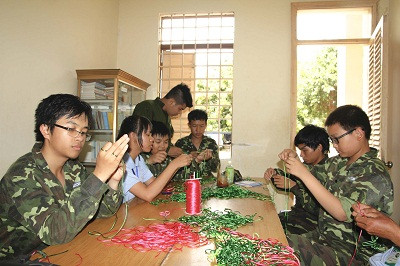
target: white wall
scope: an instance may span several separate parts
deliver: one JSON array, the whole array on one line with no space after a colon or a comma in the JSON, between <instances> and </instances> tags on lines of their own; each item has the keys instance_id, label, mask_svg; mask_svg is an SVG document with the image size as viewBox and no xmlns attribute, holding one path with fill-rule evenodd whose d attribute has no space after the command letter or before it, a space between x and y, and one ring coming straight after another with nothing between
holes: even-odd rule
<instances>
[{"instance_id":1,"label":"white wall","mask_svg":"<svg viewBox=\"0 0 400 266\"><path fill-rule=\"evenodd\" d=\"M51 94L62 92L76 94L76 76L75 69L94 68L112 68L116 67L118 9L118 0L70 0L66 1L58 0L0 0L0 82L1 93L0 100L0 133L1 137L0 146L0 178L4 175L9 166L20 156L30 151L34 142L34 112L40 100Z\"/></svg>"},{"instance_id":2,"label":"white wall","mask_svg":"<svg viewBox=\"0 0 400 266\"><path fill-rule=\"evenodd\" d=\"M200 1L192 0L181 1L177 0L164 1L156 0L144 2L137 0L120 0L118 54L118 66L151 83L148 93L148 98L154 98L157 92L158 32L159 13L188 12L211 12L234 11L235 17L233 120L233 153L232 164L246 176L261 177L267 166L275 164L278 160L277 154L283 148L289 146L289 108L290 72L290 1L258 0L247 1L237 0L223 0L219 1L207 0Z\"/></svg>"}]
</instances>

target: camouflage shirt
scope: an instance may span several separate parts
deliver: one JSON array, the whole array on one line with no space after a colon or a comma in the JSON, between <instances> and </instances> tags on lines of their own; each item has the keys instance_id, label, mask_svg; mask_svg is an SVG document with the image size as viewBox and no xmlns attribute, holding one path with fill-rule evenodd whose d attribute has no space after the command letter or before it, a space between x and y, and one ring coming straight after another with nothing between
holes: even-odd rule
<instances>
[{"instance_id":1,"label":"camouflage shirt","mask_svg":"<svg viewBox=\"0 0 400 266\"><path fill-rule=\"evenodd\" d=\"M296 185L289 190L295 195L295 199L296 203L291 209L291 211L286 213L280 213L279 217L281 221L284 226L285 232L300 234L316 229L317 225L318 218L320 206L318 202L302 181L293 175L287 174L288 178L296 182ZM326 175L320 175L316 176L323 185L326 181ZM326 161L328 157L324 157L317 165L323 165ZM284 172L280 169L275 169L278 174L284 176ZM313 166L305 164L309 168Z\"/></svg>"},{"instance_id":2,"label":"camouflage shirt","mask_svg":"<svg viewBox=\"0 0 400 266\"><path fill-rule=\"evenodd\" d=\"M377 150L372 148L371 150L363 155L350 165L346 165L348 158L342 158L338 156L328 159L324 165L317 165L313 167L311 172L320 180L326 179L325 187L336 197L340 200L343 209L347 216L347 220L344 222L339 221L334 218L322 208L319 210L318 226L316 230L302 236L294 238L298 243L300 237L304 237L313 243L319 243L325 246L329 246L333 252L338 257L347 257L349 261L354 251L360 230L353 221L351 214L351 205L358 202L370 205L378 210L390 215L393 210L393 185L389 175L383 162L377 158ZM369 257L376 252L369 246L362 246L363 242L370 240L370 236L364 230L358 245L356 258L361 261L367 262ZM315 252L315 256L326 256L327 254L318 254ZM310 250L309 246L304 250ZM307 263L307 259L303 262Z\"/></svg>"},{"instance_id":3,"label":"camouflage shirt","mask_svg":"<svg viewBox=\"0 0 400 266\"><path fill-rule=\"evenodd\" d=\"M173 159L169 156L168 155L164 161L160 163L156 163L152 164L148 163L148 161L149 157L153 154L149 153L141 153L141 155L144 159L146 163L147 166L152 173L154 177L158 177L165 169L172 160Z\"/></svg>"},{"instance_id":4,"label":"camouflage shirt","mask_svg":"<svg viewBox=\"0 0 400 266\"><path fill-rule=\"evenodd\" d=\"M219 148L215 140L211 138L204 135L198 150L191 141L191 133L190 135L182 138L177 141L175 145L176 146L182 149L184 154L189 154L194 151L201 152L207 149L212 149L212 156L208 161L197 163L194 159L190 167L191 173L196 172L204 177L212 175L212 172L216 172L218 166L220 162L219 155ZM183 168L175 174L174 180L181 180L186 179L185 175ZM198 172L201 171L201 173Z\"/></svg>"},{"instance_id":5,"label":"camouflage shirt","mask_svg":"<svg viewBox=\"0 0 400 266\"><path fill-rule=\"evenodd\" d=\"M174 130L172 125L171 120L167 112L162 109L164 105L164 104L158 96L155 100L146 100L141 102L137 104L133 112L133 116L134 115L142 116L147 118L151 121L157 121L161 122L166 125L169 130L171 138L169 139L171 139L174 133Z\"/></svg>"},{"instance_id":6,"label":"camouflage shirt","mask_svg":"<svg viewBox=\"0 0 400 266\"><path fill-rule=\"evenodd\" d=\"M65 187L63 187L57 178L51 171L40 150L43 143L38 141L33 147L32 151L21 157L10 167L0 182L0 259L8 259L29 253L40 246L60 244L71 241L94 216L101 217L111 216L116 212L122 202L122 193L111 189L108 185L102 182L93 174L88 175L84 166L76 160L68 160L64 166Z\"/></svg>"}]
</instances>

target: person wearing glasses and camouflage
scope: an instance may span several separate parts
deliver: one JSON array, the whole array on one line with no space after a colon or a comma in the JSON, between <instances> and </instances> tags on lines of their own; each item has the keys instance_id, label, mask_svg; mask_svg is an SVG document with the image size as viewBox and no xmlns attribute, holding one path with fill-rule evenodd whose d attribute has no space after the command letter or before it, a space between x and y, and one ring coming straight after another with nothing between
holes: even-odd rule
<instances>
[{"instance_id":1,"label":"person wearing glasses and camouflage","mask_svg":"<svg viewBox=\"0 0 400 266\"><path fill-rule=\"evenodd\" d=\"M29 255L32 251L41 249L49 245L54 245L68 242L72 240L93 217L103 217L112 216L118 209L122 201L122 191L119 185L124 171L120 163L122 158L128 147L129 138L125 135L114 143L108 142L99 152L93 173L88 174L83 166L77 159L86 141L90 139L88 131L92 122L92 110L89 104L72 95L66 94L56 94L43 99L38 106L35 113L35 126L36 142L31 151L14 162L0 181L0 260L16 261L17 257Z\"/></svg>"},{"instance_id":2,"label":"person wearing glasses and camouflage","mask_svg":"<svg viewBox=\"0 0 400 266\"><path fill-rule=\"evenodd\" d=\"M376 253L372 245L368 244L372 237L364 231L360 236L360 229L355 225L352 215L352 204L366 204L390 216L393 210L393 186L390 176L383 163L377 156L378 151L368 145L371 132L371 126L367 115L360 107L353 105L346 105L338 108L331 113L326 120L325 125L333 145L339 155L331 158L323 165L316 165L309 170L300 161L293 150L285 150L279 154L279 158L285 161L287 171L300 179L314 196L321 206L319 213L317 229L301 235L293 234L287 234L289 245L298 252L301 263L305 265L366 265L370 256ZM326 182L321 184L317 175L326 175Z\"/></svg>"}]
</instances>

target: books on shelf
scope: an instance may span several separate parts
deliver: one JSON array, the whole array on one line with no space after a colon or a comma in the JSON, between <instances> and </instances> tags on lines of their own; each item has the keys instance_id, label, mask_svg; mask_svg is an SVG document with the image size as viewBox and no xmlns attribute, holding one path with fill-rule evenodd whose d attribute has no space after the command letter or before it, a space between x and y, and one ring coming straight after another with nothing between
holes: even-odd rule
<instances>
[{"instance_id":1,"label":"books on shelf","mask_svg":"<svg viewBox=\"0 0 400 266\"><path fill-rule=\"evenodd\" d=\"M113 99L114 93L114 87L106 87L105 85L98 82L89 82L81 81L81 98L84 99Z\"/></svg>"},{"instance_id":2,"label":"books on shelf","mask_svg":"<svg viewBox=\"0 0 400 266\"><path fill-rule=\"evenodd\" d=\"M97 155L101 149L107 142L108 141L100 141L94 140L85 144L82 154L82 156L80 156L82 162L96 162Z\"/></svg>"},{"instance_id":3,"label":"books on shelf","mask_svg":"<svg viewBox=\"0 0 400 266\"><path fill-rule=\"evenodd\" d=\"M105 130L113 129L113 112L112 114L111 110L104 110L104 111L100 109L101 110L92 110L92 114L94 121L94 129L107 129Z\"/></svg>"}]
</instances>

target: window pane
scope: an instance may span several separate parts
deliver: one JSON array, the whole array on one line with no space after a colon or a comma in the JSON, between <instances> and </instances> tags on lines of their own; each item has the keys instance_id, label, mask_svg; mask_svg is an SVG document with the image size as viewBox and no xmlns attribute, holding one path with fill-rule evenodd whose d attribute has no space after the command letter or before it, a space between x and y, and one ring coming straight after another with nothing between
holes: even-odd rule
<instances>
[{"instance_id":1,"label":"window pane","mask_svg":"<svg viewBox=\"0 0 400 266\"><path fill-rule=\"evenodd\" d=\"M211 13L207 14L184 14L162 15L159 32L160 58L160 78L159 83L161 98L174 86L182 82L186 83L190 88L193 95L194 103L193 108L205 110L209 117L207 130L205 134L215 139L220 147L220 159L229 159L231 155L232 107L233 73L234 19L233 13ZM187 126L187 116L188 110L185 110L180 117L171 119L175 130L172 142L182 137L187 136L190 132Z\"/></svg>"},{"instance_id":2,"label":"window pane","mask_svg":"<svg viewBox=\"0 0 400 266\"><path fill-rule=\"evenodd\" d=\"M351 8L346 9L327 9L299 10L297 13L297 38L300 40L312 40L335 39L369 38L371 35L371 10L368 8Z\"/></svg>"}]
</instances>

